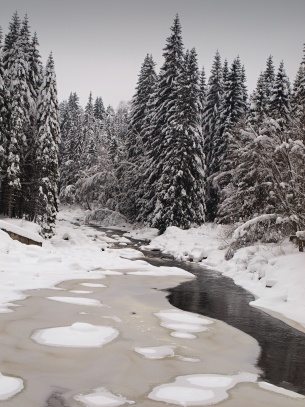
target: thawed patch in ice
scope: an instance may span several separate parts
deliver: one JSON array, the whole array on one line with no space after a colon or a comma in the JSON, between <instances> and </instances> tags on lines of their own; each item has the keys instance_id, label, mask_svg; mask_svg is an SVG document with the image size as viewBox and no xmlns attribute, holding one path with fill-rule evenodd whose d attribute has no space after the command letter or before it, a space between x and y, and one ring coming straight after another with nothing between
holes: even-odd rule
<instances>
[{"instance_id":1,"label":"thawed patch in ice","mask_svg":"<svg viewBox=\"0 0 305 407\"><path fill-rule=\"evenodd\" d=\"M107 287L107 286L103 284L93 283L82 283L80 284L86 287L99 288L97 287L103 288Z\"/></svg>"},{"instance_id":2,"label":"thawed patch in ice","mask_svg":"<svg viewBox=\"0 0 305 407\"><path fill-rule=\"evenodd\" d=\"M2 375L0 372L0 401L3 401L8 399L18 393L24 388L23 383L23 381L19 378L8 376Z\"/></svg>"},{"instance_id":3,"label":"thawed patch in ice","mask_svg":"<svg viewBox=\"0 0 305 407\"><path fill-rule=\"evenodd\" d=\"M77 322L70 326L60 327L38 330L32 335L32 339L40 344L61 347L82 347L86 348L99 347L111 341L117 337L119 333L116 329L106 326L100 326L92 325L87 323Z\"/></svg>"},{"instance_id":4,"label":"thawed patch in ice","mask_svg":"<svg viewBox=\"0 0 305 407\"><path fill-rule=\"evenodd\" d=\"M135 351L140 354L149 359L162 359L166 357L170 357L174 356L174 352L173 348L176 348L173 346L157 346L157 347L137 348L135 348Z\"/></svg>"},{"instance_id":5,"label":"thawed patch in ice","mask_svg":"<svg viewBox=\"0 0 305 407\"><path fill-rule=\"evenodd\" d=\"M258 383L259 387L260 387L266 390L271 391L284 395L294 398L300 398L305 399L305 396L289 390L276 386L266 382L260 382Z\"/></svg>"},{"instance_id":6,"label":"thawed patch in ice","mask_svg":"<svg viewBox=\"0 0 305 407\"><path fill-rule=\"evenodd\" d=\"M257 375L245 372L234 375L199 374L196 375L182 376L177 377L174 383L160 385L153 389L153 390L148 396L150 399L183 406L194 406L199 405L201 406L215 404L225 400L228 396L227 390L231 389L237 384L241 382L256 382L257 378Z\"/></svg>"},{"instance_id":7,"label":"thawed patch in ice","mask_svg":"<svg viewBox=\"0 0 305 407\"><path fill-rule=\"evenodd\" d=\"M45 297L48 299L61 302L79 305L98 306L102 306L101 302L98 300L88 298L78 297Z\"/></svg>"},{"instance_id":8,"label":"thawed patch in ice","mask_svg":"<svg viewBox=\"0 0 305 407\"><path fill-rule=\"evenodd\" d=\"M104 388L99 388L94 390L94 392L86 395L82 394L74 397L77 401L83 402L87 407L103 407L101 406L109 407L113 407L122 405L127 404L134 404L134 401L127 400L124 396L117 396L108 391Z\"/></svg>"},{"instance_id":9,"label":"thawed patch in ice","mask_svg":"<svg viewBox=\"0 0 305 407\"><path fill-rule=\"evenodd\" d=\"M168 309L154 314L161 319L161 326L173 330L171 336L184 339L192 339L197 337L191 333L202 332L208 330L207 326L213 324L213 322L199 315L188 312L175 309Z\"/></svg>"}]
</instances>

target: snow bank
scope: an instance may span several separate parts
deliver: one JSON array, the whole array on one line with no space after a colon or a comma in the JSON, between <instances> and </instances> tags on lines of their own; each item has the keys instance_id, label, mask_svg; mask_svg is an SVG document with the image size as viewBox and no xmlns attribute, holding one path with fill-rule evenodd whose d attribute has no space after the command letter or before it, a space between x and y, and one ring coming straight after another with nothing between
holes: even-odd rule
<instances>
[{"instance_id":1,"label":"snow bank","mask_svg":"<svg viewBox=\"0 0 305 407\"><path fill-rule=\"evenodd\" d=\"M22 219L13 219L5 218L5 220L0 220L0 229L17 234L24 237L35 241L41 243L43 242L43 238L37 233L40 231L40 227L37 225L31 222L26 221Z\"/></svg>"}]
</instances>

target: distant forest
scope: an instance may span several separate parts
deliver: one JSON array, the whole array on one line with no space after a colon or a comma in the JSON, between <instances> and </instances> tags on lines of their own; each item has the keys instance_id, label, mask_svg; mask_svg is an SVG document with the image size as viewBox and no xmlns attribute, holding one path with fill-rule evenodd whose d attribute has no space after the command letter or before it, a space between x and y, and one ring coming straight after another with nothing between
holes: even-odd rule
<instances>
[{"instance_id":1,"label":"distant forest","mask_svg":"<svg viewBox=\"0 0 305 407\"><path fill-rule=\"evenodd\" d=\"M91 92L85 109L80 106L77 94L72 92L69 98L58 106L56 92L56 82L53 59L51 54L44 71L39 57L37 35L30 36L27 17L21 22L16 12L13 17L1 48L0 69L0 212L11 217L24 217L42 224L44 237L50 237L54 233L55 219L59 201L68 204L77 203L90 210L91 219L102 219L106 213L125 217L128 221L156 227L162 233L171 225L186 229L208 221L238 226L245 223L249 226L241 238L243 242L251 240L277 241L287 234L305 229L305 53L292 86L286 74L283 62L275 69L271 55L267 58L265 71L260 73L255 91L249 96L246 84L246 71L238 56L230 64L216 52L208 81L203 68L199 70L196 49L184 50L180 21L177 14L164 48L164 62L158 74L152 56L147 54L141 67L134 96L130 102L121 102L116 111L110 106L105 108L101 96L94 99Z\"/></svg>"}]
</instances>

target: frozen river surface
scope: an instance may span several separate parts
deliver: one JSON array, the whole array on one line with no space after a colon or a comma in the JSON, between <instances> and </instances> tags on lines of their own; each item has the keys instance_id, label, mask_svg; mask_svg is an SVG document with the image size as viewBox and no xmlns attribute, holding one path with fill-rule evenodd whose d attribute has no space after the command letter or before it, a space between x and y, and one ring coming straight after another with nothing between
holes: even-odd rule
<instances>
[{"instance_id":1,"label":"frozen river surface","mask_svg":"<svg viewBox=\"0 0 305 407\"><path fill-rule=\"evenodd\" d=\"M54 289L46 289L27 291L27 299L17 302L13 312L0 315L0 359L2 376L0 380L1 405L5 407L92 407L130 405L149 407L170 405L191 406L219 405L225 407L284 407L305 406L305 399L299 395L277 387L268 385L262 378L262 372L257 365L261 352L257 340L245 333L216 319L180 310L168 303L166 290L185 281L186 277L172 276L168 277L141 275L137 265L137 274L133 274L133 261L129 267L99 280L76 280L63 282Z\"/></svg>"}]
</instances>

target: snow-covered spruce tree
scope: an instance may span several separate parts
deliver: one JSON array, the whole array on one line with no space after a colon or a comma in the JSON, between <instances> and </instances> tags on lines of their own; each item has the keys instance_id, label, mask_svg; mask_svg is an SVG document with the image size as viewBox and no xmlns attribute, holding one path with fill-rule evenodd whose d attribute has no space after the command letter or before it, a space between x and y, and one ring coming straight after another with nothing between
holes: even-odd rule
<instances>
[{"instance_id":1,"label":"snow-covered spruce tree","mask_svg":"<svg viewBox=\"0 0 305 407\"><path fill-rule=\"evenodd\" d=\"M3 202L2 189L2 181L5 175L7 166L7 157L6 153L7 147L7 133L8 123L7 100L7 90L5 86L4 79L4 72L2 54L2 30L0 26L0 214L2 211Z\"/></svg>"},{"instance_id":2,"label":"snow-covered spruce tree","mask_svg":"<svg viewBox=\"0 0 305 407\"><path fill-rule=\"evenodd\" d=\"M203 66L200 75L200 93L201 111L201 123L202 129L204 124L203 119L204 107L205 107L207 92L207 88L205 70Z\"/></svg>"},{"instance_id":3,"label":"snow-covered spruce tree","mask_svg":"<svg viewBox=\"0 0 305 407\"><path fill-rule=\"evenodd\" d=\"M231 173L235 165L235 164L232 160L232 152L237 146L234 138L230 137L230 132L244 116L247 110L247 103L245 100L245 75L243 74L239 58L236 58L233 62L227 79L224 86L224 91L221 103L220 112L220 125L217 131L215 142L215 151L216 155L215 172L211 177L213 182L220 190L230 183ZM221 200L225 199L222 193L220 197ZM217 219L221 222L221 217Z\"/></svg>"},{"instance_id":4,"label":"snow-covered spruce tree","mask_svg":"<svg viewBox=\"0 0 305 407\"><path fill-rule=\"evenodd\" d=\"M185 62L177 81L178 87L178 98L176 102L176 114L171 124L173 133L172 148L168 148L167 157L160 180L157 184L157 190L159 193L159 201L158 206L155 210L156 225L161 231L170 225L174 225L187 229L193 224L201 225L204 221L205 205L205 191L204 187L205 179L205 163L203 149L203 144L200 121L202 108L201 101L200 76L198 68L196 51L194 49L186 53Z\"/></svg>"},{"instance_id":5,"label":"snow-covered spruce tree","mask_svg":"<svg viewBox=\"0 0 305 407\"><path fill-rule=\"evenodd\" d=\"M83 146L82 115L82 111L79 102L78 96L75 92L70 94L68 102L65 107L65 109L60 113L62 114L60 122L61 131L60 164L60 197L61 201L65 201L66 192L66 188L71 189L75 184L79 178L79 164Z\"/></svg>"},{"instance_id":6,"label":"snow-covered spruce tree","mask_svg":"<svg viewBox=\"0 0 305 407\"><path fill-rule=\"evenodd\" d=\"M273 62L273 57L270 55L267 60L266 63L266 68L264 72L265 93L267 99L270 99L274 85L275 77L275 70Z\"/></svg>"},{"instance_id":7,"label":"snow-covered spruce tree","mask_svg":"<svg viewBox=\"0 0 305 407\"><path fill-rule=\"evenodd\" d=\"M269 113L271 117L279 122L282 127L287 126L291 119L291 94L290 83L285 71L283 61L281 61L274 83L270 98L269 107Z\"/></svg>"},{"instance_id":8,"label":"snow-covered spruce tree","mask_svg":"<svg viewBox=\"0 0 305 407\"><path fill-rule=\"evenodd\" d=\"M163 66L161 67L155 92L152 96L153 102L153 108L150 115L150 120L145 130L145 140L147 140L145 147L146 151L145 165L142 170L144 187L143 190L144 194L139 201L140 203L138 218L155 226L156 224L155 212L156 208L161 208L159 196L161 191L157 191L157 185L163 173L165 164L170 165L166 160L168 150L173 144L173 129L170 125L175 118L176 112L176 104L178 97L178 78L183 68L184 61L183 46L180 21L177 15L171 28L171 34L167 41L163 55L165 59Z\"/></svg>"},{"instance_id":9,"label":"snow-covered spruce tree","mask_svg":"<svg viewBox=\"0 0 305 407\"><path fill-rule=\"evenodd\" d=\"M271 95L274 85L275 77L275 73L272 56L269 56L266 63L266 68L264 72L261 72L257 81L256 89L253 92L250 98L250 105L251 117L248 118L253 122L253 125L260 124L264 121L265 117L271 115L270 110L270 101Z\"/></svg>"},{"instance_id":10,"label":"snow-covered spruce tree","mask_svg":"<svg viewBox=\"0 0 305 407\"><path fill-rule=\"evenodd\" d=\"M92 93L90 92L89 98L87 104L85 108L82 129L83 127L83 135L84 145L81 153L80 166L81 170L85 172L91 167L95 165L97 160L97 147L96 142L97 144L96 135L96 120L94 114L94 109L93 104Z\"/></svg>"},{"instance_id":11,"label":"snow-covered spruce tree","mask_svg":"<svg viewBox=\"0 0 305 407\"><path fill-rule=\"evenodd\" d=\"M5 85L8 90L9 107L8 116L8 132L7 149L6 153L7 157L7 167L3 182L3 212L9 216L22 217L25 209L23 203L23 198L21 192L21 183L25 177L26 152L28 148L28 131L30 123L30 119L29 106L30 106L28 82L27 83L28 71L27 56L23 49L24 41L23 36L19 34L14 38L10 31L8 37L15 40L10 42L10 48L5 48L3 56L5 63ZM14 22L18 21L16 15L14 15ZM5 46L9 42L6 37ZM11 24L15 30L16 24Z\"/></svg>"},{"instance_id":12,"label":"snow-covered spruce tree","mask_svg":"<svg viewBox=\"0 0 305 407\"><path fill-rule=\"evenodd\" d=\"M255 123L261 123L264 119L264 118L267 113L267 108L269 100L266 96L265 82L265 78L264 73L261 72L257 81L256 87L250 97L250 109L251 115L250 119Z\"/></svg>"},{"instance_id":13,"label":"snow-covered spruce tree","mask_svg":"<svg viewBox=\"0 0 305 407\"><path fill-rule=\"evenodd\" d=\"M35 171L38 189L37 196L37 222L41 225L43 236L49 239L54 233L56 216L58 209L58 183L59 179L58 164L58 152L60 140L60 133L58 109L57 91L56 78L53 58L51 53L48 59L45 70L37 106L37 119L38 131L35 146L35 154L36 160Z\"/></svg>"},{"instance_id":14,"label":"snow-covered spruce tree","mask_svg":"<svg viewBox=\"0 0 305 407\"><path fill-rule=\"evenodd\" d=\"M147 114L148 106L149 101L157 80L157 76L155 70L155 63L151 55L147 54L141 67L138 82L136 88L136 92L132 99L127 139L128 158L143 156L143 148L141 140Z\"/></svg>"},{"instance_id":15,"label":"snow-covered spruce tree","mask_svg":"<svg viewBox=\"0 0 305 407\"><path fill-rule=\"evenodd\" d=\"M303 117L304 121L304 126L305 124L305 46L304 44L303 57L303 58L301 62L294 82L292 98L291 102L292 106L293 115L295 118L299 118Z\"/></svg>"},{"instance_id":16,"label":"snow-covered spruce tree","mask_svg":"<svg viewBox=\"0 0 305 407\"><path fill-rule=\"evenodd\" d=\"M32 39L27 16L25 16L22 22L20 33L22 40L22 47L24 51L27 64L26 80L29 91L27 97L27 105L29 117L29 123L25 129L27 139L26 144L26 148L23 154L24 158L24 169L21 182L22 189L21 193L22 197L22 209L27 218L31 220L35 218L35 187L35 167L34 144L37 137L37 101L42 81L42 64L38 49L38 41L36 33Z\"/></svg>"},{"instance_id":17,"label":"snow-covered spruce tree","mask_svg":"<svg viewBox=\"0 0 305 407\"><path fill-rule=\"evenodd\" d=\"M141 67L135 94L132 99L129 119L127 136L126 141L127 159L124 172L124 182L128 190L125 214L131 219L135 219L138 214L136 202L139 197L143 194L143 189L142 178L140 169L145 159L145 137L147 120L149 115L150 109L151 98L156 86L157 78L155 70L155 63L151 55L147 54Z\"/></svg>"},{"instance_id":18,"label":"snow-covered spruce tree","mask_svg":"<svg viewBox=\"0 0 305 407\"><path fill-rule=\"evenodd\" d=\"M102 121L105 119L105 110L103 102L102 97L97 97L94 103L94 115L95 119Z\"/></svg>"},{"instance_id":19,"label":"snow-covered spruce tree","mask_svg":"<svg viewBox=\"0 0 305 407\"><path fill-rule=\"evenodd\" d=\"M223 73L220 54L217 50L213 63L210 76L208 82L204 107L203 112L203 127L204 149L206 164L207 179L206 190L206 209L207 207L206 219L210 221L214 220L218 201L217 196L217 192L209 178L215 171L212 164L215 162L215 149L214 138L217 131L217 125L219 118L219 113L221 97L223 92Z\"/></svg>"},{"instance_id":20,"label":"snow-covered spruce tree","mask_svg":"<svg viewBox=\"0 0 305 407\"><path fill-rule=\"evenodd\" d=\"M202 144L200 129L200 98L199 75L195 50L190 53L186 63L184 59L180 23L177 15L171 28L172 34L168 39L164 52L165 61L161 69L156 93L155 114L152 125L150 150L148 152L148 166L146 171L147 201L147 218L150 225L159 229L162 234L168 226L172 225L188 229L193 224L201 224L204 220L204 206L203 183L204 174Z\"/></svg>"}]
</instances>

